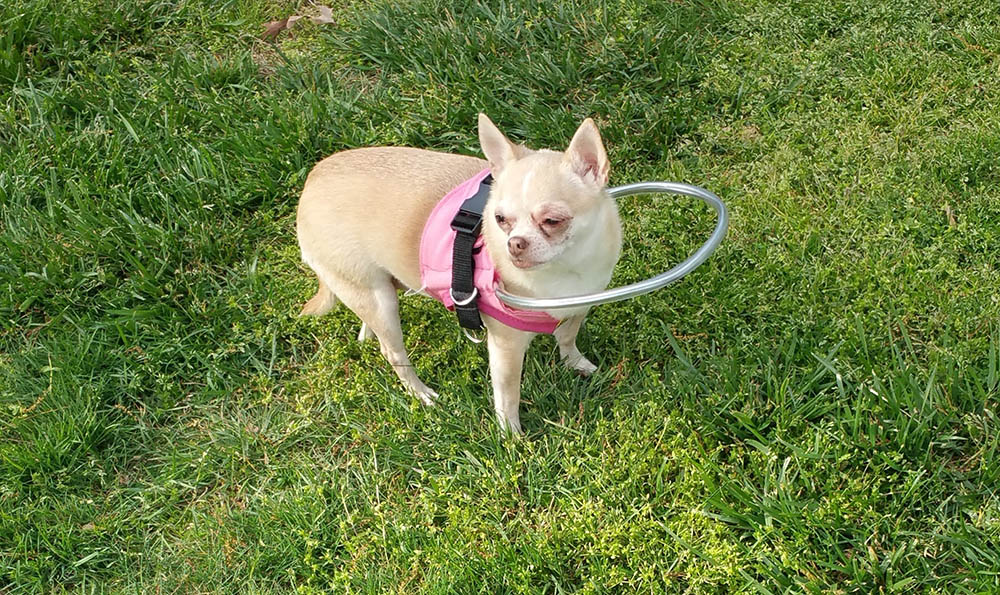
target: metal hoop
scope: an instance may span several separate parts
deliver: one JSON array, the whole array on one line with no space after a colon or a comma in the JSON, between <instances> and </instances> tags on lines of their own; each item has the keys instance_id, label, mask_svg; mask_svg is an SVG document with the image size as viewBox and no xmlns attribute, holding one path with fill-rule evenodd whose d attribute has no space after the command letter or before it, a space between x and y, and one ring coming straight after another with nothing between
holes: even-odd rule
<instances>
[{"instance_id":1,"label":"metal hoop","mask_svg":"<svg viewBox=\"0 0 1000 595\"><path fill-rule=\"evenodd\" d=\"M678 281L702 264L715 250L723 239L727 231L729 218L727 208L720 198L713 193L701 187L676 182L649 181L630 184L609 189L608 194L615 199L631 195L654 193L666 193L683 195L701 199L716 210L717 222L714 230L706 242L685 261L661 274L639 282L595 293L555 298L532 298L508 294L498 289L495 294L503 302L510 306L526 310L550 310L562 308L591 306L624 300L651 292Z\"/></svg>"}]
</instances>

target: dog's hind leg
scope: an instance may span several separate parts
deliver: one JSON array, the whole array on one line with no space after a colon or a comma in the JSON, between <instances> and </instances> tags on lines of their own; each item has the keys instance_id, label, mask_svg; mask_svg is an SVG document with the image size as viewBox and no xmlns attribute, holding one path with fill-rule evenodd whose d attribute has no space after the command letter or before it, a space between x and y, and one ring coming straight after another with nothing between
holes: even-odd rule
<instances>
[{"instance_id":1,"label":"dog's hind leg","mask_svg":"<svg viewBox=\"0 0 1000 595\"><path fill-rule=\"evenodd\" d=\"M398 295L390 277L386 274L371 279L366 282L367 287L346 280L338 281L335 289L339 297L347 307L360 317L364 324L361 337L368 333L373 333L378 338L381 350L408 391L416 396L426 405L433 405L437 393L425 385L416 374L405 350L398 309Z\"/></svg>"},{"instance_id":2,"label":"dog's hind leg","mask_svg":"<svg viewBox=\"0 0 1000 595\"><path fill-rule=\"evenodd\" d=\"M299 316L320 316L328 312L336 306L338 302L337 297L329 287L320 278L317 292L303 307Z\"/></svg>"}]
</instances>

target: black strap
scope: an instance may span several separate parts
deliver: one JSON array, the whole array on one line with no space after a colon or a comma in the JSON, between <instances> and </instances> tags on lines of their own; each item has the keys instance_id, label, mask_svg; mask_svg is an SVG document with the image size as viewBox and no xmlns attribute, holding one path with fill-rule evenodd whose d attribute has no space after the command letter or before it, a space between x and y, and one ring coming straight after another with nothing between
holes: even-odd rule
<instances>
[{"instance_id":1,"label":"black strap","mask_svg":"<svg viewBox=\"0 0 1000 595\"><path fill-rule=\"evenodd\" d=\"M464 201L451 223L451 227L457 232L453 248L451 297L455 305L455 310L461 326L467 329L478 330L483 328L477 304L478 292L474 285L474 246L480 234L483 213L493 179L491 175L487 175L481 182L476 193Z\"/></svg>"}]
</instances>

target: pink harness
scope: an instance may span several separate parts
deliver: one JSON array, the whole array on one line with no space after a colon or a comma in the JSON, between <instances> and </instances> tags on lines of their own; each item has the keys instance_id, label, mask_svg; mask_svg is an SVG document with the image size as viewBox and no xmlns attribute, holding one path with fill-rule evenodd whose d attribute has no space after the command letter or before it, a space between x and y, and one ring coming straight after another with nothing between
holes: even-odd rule
<instances>
[{"instance_id":1,"label":"pink harness","mask_svg":"<svg viewBox=\"0 0 1000 595\"><path fill-rule=\"evenodd\" d=\"M482 180L491 172L485 169L448 192L433 209L423 229L419 251L419 262L423 289L432 297L441 302L450 310L454 310L454 303L451 297L453 244L457 233L451 227L451 223L463 202L477 191ZM474 257L474 285L478 291L478 307L481 312L513 328L530 332L552 334L560 321L541 311L519 310L506 305L495 294L500 281L498 274L480 236L474 247L478 250Z\"/></svg>"}]
</instances>

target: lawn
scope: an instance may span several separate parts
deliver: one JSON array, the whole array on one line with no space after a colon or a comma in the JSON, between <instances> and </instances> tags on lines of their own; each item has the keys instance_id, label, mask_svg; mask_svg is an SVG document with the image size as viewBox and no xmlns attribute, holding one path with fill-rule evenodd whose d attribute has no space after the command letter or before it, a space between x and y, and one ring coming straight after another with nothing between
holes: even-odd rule
<instances>
[{"instance_id":1,"label":"lawn","mask_svg":"<svg viewBox=\"0 0 1000 595\"><path fill-rule=\"evenodd\" d=\"M260 39L266 22L319 9L283 0L10 0L0 13L0 592L431 592L947 593L1000 592L1000 64L1000 6L980 0L608 1L479 3L466 0L359 1L332 5L333 24L301 20L270 42ZM405 393L373 343L357 344L358 320L344 308L316 320L295 317L315 283L298 256L294 232L296 197L312 164L334 150L393 143L479 155L474 123L481 110L514 139L536 147L564 147L583 117L595 117L609 150L612 184L674 179L708 187L728 202L733 220L725 243L701 269L668 290L592 310L579 345L601 370L588 380L561 369L553 339L537 338L524 367L523 439L505 439L492 416L485 347L463 339L451 314L423 297L402 301L407 347L423 380L443 394L438 407L426 410ZM681 198L645 196L620 201L627 242L614 283L642 280L679 261L708 235L714 219L706 207Z\"/></svg>"}]
</instances>

